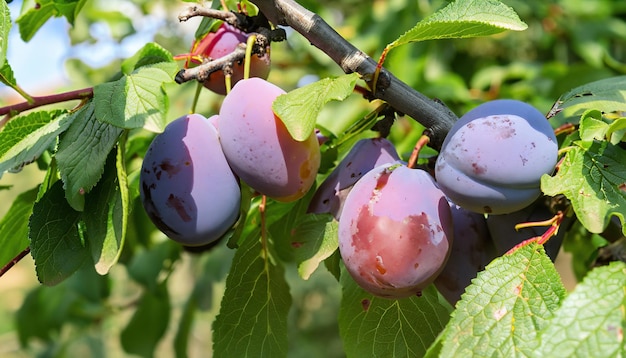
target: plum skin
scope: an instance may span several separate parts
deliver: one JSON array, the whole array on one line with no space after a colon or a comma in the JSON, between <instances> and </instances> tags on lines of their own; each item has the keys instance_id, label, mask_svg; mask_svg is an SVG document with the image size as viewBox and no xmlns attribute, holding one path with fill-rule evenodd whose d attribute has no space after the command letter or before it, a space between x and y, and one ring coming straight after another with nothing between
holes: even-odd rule
<instances>
[{"instance_id":1,"label":"plum skin","mask_svg":"<svg viewBox=\"0 0 626 358\"><path fill-rule=\"evenodd\" d=\"M377 296L388 298L402 298L418 294L435 279L446 263L450 250L453 237L452 219L448 201L430 176L422 170L410 169L403 165L394 163L379 166L371 170L356 183L346 199L339 221L339 249L347 270L360 287Z\"/></svg>"},{"instance_id":2,"label":"plum skin","mask_svg":"<svg viewBox=\"0 0 626 358\"><path fill-rule=\"evenodd\" d=\"M305 141L297 141L292 137L283 123L273 112L272 104L276 97L285 93L282 89L260 78L250 78L238 82L224 100L220 109L218 122L222 147L225 155L233 171L249 186L260 193L278 201L289 202L303 197L313 185L320 163L321 157L317 136L313 132Z\"/></svg>"},{"instance_id":3,"label":"plum skin","mask_svg":"<svg viewBox=\"0 0 626 358\"><path fill-rule=\"evenodd\" d=\"M463 116L453 127L445 139L435 167L437 182L446 195L455 203L471 211L490 214L504 214L519 210L532 203L540 194L540 179L542 175L551 173L556 165L558 154L558 144L550 124L540 112L528 104L514 100L496 100L480 105Z\"/></svg>"},{"instance_id":4,"label":"plum skin","mask_svg":"<svg viewBox=\"0 0 626 358\"><path fill-rule=\"evenodd\" d=\"M308 212L315 213L331 213L337 219L339 219L343 205L348 194L355 183L364 175L372 169L383 164L401 161L394 146L394 145L385 138L380 137L378 138L365 138L358 141L352 147L349 152L333 170L317 189L309 204Z\"/></svg>"},{"instance_id":5,"label":"plum skin","mask_svg":"<svg viewBox=\"0 0 626 358\"><path fill-rule=\"evenodd\" d=\"M187 246L195 246L204 245L219 239L234 223L239 215L240 199L240 191L239 182L228 165L221 149L217 131L209 120L198 114L191 114L179 118L168 124L164 131L155 137L144 158L140 175L140 197L145 210L154 224L171 239Z\"/></svg>"}]
</instances>

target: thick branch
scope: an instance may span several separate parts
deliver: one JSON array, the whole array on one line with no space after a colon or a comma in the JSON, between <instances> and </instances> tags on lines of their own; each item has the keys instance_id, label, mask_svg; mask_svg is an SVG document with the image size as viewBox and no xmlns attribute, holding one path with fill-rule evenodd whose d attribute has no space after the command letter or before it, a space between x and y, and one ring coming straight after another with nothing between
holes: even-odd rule
<instances>
[{"instance_id":1,"label":"thick branch","mask_svg":"<svg viewBox=\"0 0 626 358\"><path fill-rule=\"evenodd\" d=\"M310 43L322 50L347 73L357 72L371 87L377 63L371 58L359 50L341 36L319 16L303 7L293 0L251 0L269 20L277 25L286 25L291 27L310 41ZM435 149L439 149L446 135L458 117L444 105L425 96L398 79L394 75L383 69L377 82L373 96L387 102L395 109L410 116L429 129L432 133L431 144Z\"/></svg>"}]
</instances>

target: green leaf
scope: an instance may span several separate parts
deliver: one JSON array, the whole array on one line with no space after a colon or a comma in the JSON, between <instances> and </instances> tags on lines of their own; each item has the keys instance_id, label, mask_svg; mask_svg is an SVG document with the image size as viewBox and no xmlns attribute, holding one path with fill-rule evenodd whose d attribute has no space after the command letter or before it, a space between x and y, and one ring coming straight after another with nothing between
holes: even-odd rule
<instances>
[{"instance_id":1,"label":"green leaf","mask_svg":"<svg viewBox=\"0 0 626 358\"><path fill-rule=\"evenodd\" d=\"M432 284L425 289L420 297L415 297L393 300L374 296L361 289L354 281L345 269L341 271L341 283L343 292L339 315L339 329L347 357L423 357L427 349L434 341L445 325L449 318L449 305L440 300L436 290Z\"/></svg>"},{"instance_id":2,"label":"green leaf","mask_svg":"<svg viewBox=\"0 0 626 358\"><path fill-rule=\"evenodd\" d=\"M609 265L596 268L589 272L587 276L563 302L560 308L555 312L555 316L541 333L541 345L535 353L536 357L622 357L626 349L624 338L624 328L626 328L626 264L622 262L613 262Z\"/></svg>"},{"instance_id":3,"label":"green leaf","mask_svg":"<svg viewBox=\"0 0 626 358\"><path fill-rule=\"evenodd\" d=\"M626 117L621 117L612 121L610 124L606 134L607 139L613 144L617 144L621 141L626 141Z\"/></svg>"},{"instance_id":4,"label":"green leaf","mask_svg":"<svg viewBox=\"0 0 626 358\"><path fill-rule=\"evenodd\" d=\"M626 76L619 76L593 82L574 88L560 97L551 111L553 113L559 112L556 116L558 123L569 122L577 123L581 115L588 109L595 109L605 113L622 112L626 111Z\"/></svg>"},{"instance_id":5,"label":"green leaf","mask_svg":"<svg viewBox=\"0 0 626 358\"><path fill-rule=\"evenodd\" d=\"M0 63L5 65L6 61L7 50L8 46L9 34L12 24L9 8L7 2L3 1L0 5Z\"/></svg>"},{"instance_id":6,"label":"green leaf","mask_svg":"<svg viewBox=\"0 0 626 358\"><path fill-rule=\"evenodd\" d=\"M354 73L333 78L326 78L299 88L278 97L273 103L273 109L277 116L282 120L292 137L298 141L305 141L313 133L318 115L324 105L333 100L342 101L346 98L353 92L358 76Z\"/></svg>"},{"instance_id":7,"label":"green leaf","mask_svg":"<svg viewBox=\"0 0 626 358\"><path fill-rule=\"evenodd\" d=\"M270 260L259 239L259 230L255 230L242 241L234 256L231 270L226 280L226 286L221 305L220 312L213 324L213 355L221 357L246 357L250 356L263 357L286 357L288 345L287 336L287 317L291 303L289 288L285 280L283 266L276 266Z\"/></svg>"},{"instance_id":8,"label":"green leaf","mask_svg":"<svg viewBox=\"0 0 626 358\"><path fill-rule=\"evenodd\" d=\"M1 69L0 70L0 81L4 84L12 88L16 88L17 86L16 80L14 76L14 73L10 65L6 59L5 60Z\"/></svg>"},{"instance_id":9,"label":"green leaf","mask_svg":"<svg viewBox=\"0 0 626 358\"><path fill-rule=\"evenodd\" d=\"M458 303L444 334L441 357L459 356L498 356L507 357L532 356L539 345L539 331L548 324L566 293L557 271L541 245L531 244L516 250L513 254L500 257L490 263L468 287Z\"/></svg>"},{"instance_id":10,"label":"green leaf","mask_svg":"<svg viewBox=\"0 0 626 358\"><path fill-rule=\"evenodd\" d=\"M94 87L94 97L96 117L99 120L121 128L131 129L136 128L142 128L155 132L162 132L166 122L165 117L168 107L168 100L163 85L174 81L174 75L178 69L175 63L163 62L140 68L114 82L103 83Z\"/></svg>"},{"instance_id":11,"label":"green leaf","mask_svg":"<svg viewBox=\"0 0 626 358\"><path fill-rule=\"evenodd\" d=\"M19 26L20 34L23 41L28 42L47 21L52 17L65 16L70 24L74 24L75 19L87 0L38 0L35 6L35 2L25 4L32 7L22 9L22 13L16 21Z\"/></svg>"},{"instance_id":12,"label":"green leaf","mask_svg":"<svg viewBox=\"0 0 626 358\"><path fill-rule=\"evenodd\" d=\"M188 358L187 350L189 346L189 339L190 335L193 331L192 327L198 304L192 294L188 299L183 308L182 314L180 319L174 340L174 346L175 356L178 358Z\"/></svg>"},{"instance_id":13,"label":"green leaf","mask_svg":"<svg viewBox=\"0 0 626 358\"><path fill-rule=\"evenodd\" d=\"M31 338L37 338L46 342L52 342L58 335L62 328L63 324L69 315L69 312L76 300L76 296L69 294L67 287L64 285L59 285L54 287L48 287L40 286L36 287L26 295L19 310L16 313L16 326L19 340L22 346L27 346Z\"/></svg>"},{"instance_id":14,"label":"green leaf","mask_svg":"<svg viewBox=\"0 0 626 358\"><path fill-rule=\"evenodd\" d=\"M32 212L34 203L37 197L38 187L20 194L16 197L5 215L0 222L0 255L0 268L9 262L21 252L29 245L28 236L28 224L29 218Z\"/></svg>"},{"instance_id":15,"label":"green leaf","mask_svg":"<svg viewBox=\"0 0 626 358\"><path fill-rule=\"evenodd\" d=\"M119 258L124 243L125 225L124 217L129 214L124 211L116 168L117 151L113 150L109 155L105 168L105 174L93 191L87 195L84 214L87 236L96 271L102 275L106 274Z\"/></svg>"},{"instance_id":16,"label":"green leaf","mask_svg":"<svg viewBox=\"0 0 626 358\"><path fill-rule=\"evenodd\" d=\"M512 8L496 0L457 0L432 15L421 21L414 27L402 35L388 46L389 49L412 42L437 39L458 38L466 38L491 35L507 30L522 31L528 27L519 17Z\"/></svg>"},{"instance_id":17,"label":"green leaf","mask_svg":"<svg viewBox=\"0 0 626 358\"><path fill-rule=\"evenodd\" d=\"M16 22L19 27L20 36L24 42L29 42L36 33L51 17L56 16L53 0L40 0L31 8L26 10L22 9L22 14L17 18Z\"/></svg>"},{"instance_id":18,"label":"green leaf","mask_svg":"<svg viewBox=\"0 0 626 358\"><path fill-rule=\"evenodd\" d=\"M120 337L121 345L126 352L144 357L153 357L157 345L165 333L169 322L171 307L166 282L159 285L155 291L145 290L140 300L137 308L128 324L121 333Z\"/></svg>"},{"instance_id":19,"label":"green leaf","mask_svg":"<svg viewBox=\"0 0 626 358\"><path fill-rule=\"evenodd\" d=\"M175 243L171 240L165 240L145 251L140 252L134 255L132 260L128 266L128 272L131 278L143 285L149 290L156 292L160 283L162 272L167 270L170 264L177 261L180 257L181 246Z\"/></svg>"},{"instance_id":20,"label":"green leaf","mask_svg":"<svg viewBox=\"0 0 626 358\"><path fill-rule=\"evenodd\" d=\"M123 61L121 67L124 74L128 75L141 67L159 63L162 62L173 62L174 60L172 54L167 50L155 43L147 43L133 56Z\"/></svg>"},{"instance_id":21,"label":"green leaf","mask_svg":"<svg viewBox=\"0 0 626 358\"><path fill-rule=\"evenodd\" d=\"M52 111L40 111L17 117L8 122L4 128L0 133L0 174L12 168L19 167L33 161L54 143L58 135L67 129L75 117L74 115L69 115L63 110L54 110Z\"/></svg>"},{"instance_id":22,"label":"green leaf","mask_svg":"<svg viewBox=\"0 0 626 358\"><path fill-rule=\"evenodd\" d=\"M54 285L64 280L77 270L89 256L89 249L82 240L78 228L81 213L72 209L65 198L62 182L57 181L34 206L29 225L29 232L31 255L35 261L36 271L39 281L46 285Z\"/></svg>"},{"instance_id":23,"label":"green leaf","mask_svg":"<svg viewBox=\"0 0 626 358\"><path fill-rule=\"evenodd\" d=\"M84 206L84 194L89 192L96 184L102 175L107 157L123 130L95 119L94 102L90 102L75 113L75 119L66 131L61 137L58 150L55 156L64 186L67 200L75 210L82 211Z\"/></svg>"},{"instance_id":24,"label":"green leaf","mask_svg":"<svg viewBox=\"0 0 626 358\"><path fill-rule=\"evenodd\" d=\"M602 113L597 110L587 110L582 116L580 120L580 126L579 130L580 138L584 141L603 140L604 139L609 127L609 125L602 120Z\"/></svg>"},{"instance_id":25,"label":"green leaf","mask_svg":"<svg viewBox=\"0 0 626 358\"><path fill-rule=\"evenodd\" d=\"M576 141L566 154L556 175L552 177L546 175L542 176L541 185L542 191L546 194L552 196L563 194L570 200L577 217L587 230L593 233L601 233L607 226L611 215L615 215L620 218L623 226L623 231L626 235L626 225L624 225L626 216L626 168L624 164L626 160L626 151L607 142L590 142Z\"/></svg>"},{"instance_id":26,"label":"green leaf","mask_svg":"<svg viewBox=\"0 0 626 358\"><path fill-rule=\"evenodd\" d=\"M298 271L301 278L307 280L317 268L321 262L332 255L338 249L338 223L331 214L311 214L302 216L292 232L291 239L291 246L295 254L295 259L298 265Z\"/></svg>"}]
</instances>

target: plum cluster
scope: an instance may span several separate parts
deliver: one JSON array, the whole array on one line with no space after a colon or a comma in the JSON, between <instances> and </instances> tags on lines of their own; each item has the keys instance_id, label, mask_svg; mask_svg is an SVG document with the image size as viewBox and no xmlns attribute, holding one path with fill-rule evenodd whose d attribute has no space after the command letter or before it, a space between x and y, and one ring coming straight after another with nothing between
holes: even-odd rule
<instances>
[{"instance_id":1,"label":"plum cluster","mask_svg":"<svg viewBox=\"0 0 626 358\"><path fill-rule=\"evenodd\" d=\"M241 196L239 179L259 193L279 201L292 201L301 198L312 186L320 164L320 152L317 138L314 132L306 141L296 141L289 133L280 119L274 113L271 106L275 98L285 92L276 86L260 78L251 78L239 81L225 98L218 114L208 119L198 114L187 115L173 121L152 142L144 158L140 176L140 196L145 210L155 225L170 238L188 246L206 245L217 240L233 226L239 215Z\"/></svg>"},{"instance_id":2,"label":"plum cluster","mask_svg":"<svg viewBox=\"0 0 626 358\"><path fill-rule=\"evenodd\" d=\"M400 160L392 144L383 138L360 140L319 187L309 206L309 212L331 212L339 221L339 250L348 272L363 289L375 295L388 298L401 298L417 294L429 284L434 283L445 298L454 305L472 278L494 258L526 239L541 235L532 229L516 231L514 226L520 222L549 219L552 213L536 211L546 206L534 205L541 193L539 186L541 176L553 172L557 158L557 142L551 126L542 114L530 105L515 100L497 100L479 106L462 117L453 127L446 138L436 162L434 178L424 170L410 168Z\"/></svg>"}]
</instances>

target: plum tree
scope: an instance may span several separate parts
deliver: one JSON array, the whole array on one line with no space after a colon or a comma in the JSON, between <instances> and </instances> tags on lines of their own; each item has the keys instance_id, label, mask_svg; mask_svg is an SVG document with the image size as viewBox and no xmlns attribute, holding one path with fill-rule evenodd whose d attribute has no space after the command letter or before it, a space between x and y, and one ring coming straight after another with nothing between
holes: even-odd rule
<instances>
[{"instance_id":1,"label":"plum tree","mask_svg":"<svg viewBox=\"0 0 626 358\"><path fill-rule=\"evenodd\" d=\"M217 130L206 118L198 113L181 117L171 122L162 133L156 136L146 152L140 174L140 194L144 209L154 224L170 238L185 245L196 246L208 244L220 238L234 223L238 216L240 203L240 190L238 181L229 167L220 145Z\"/></svg>"},{"instance_id":2,"label":"plum tree","mask_svg":"<svg viewBox=\"0 0 626 358\"><path fill-rule=\"evenodd\" d=\"M250 78L238 82L224 100L220 109L218 122L222 147L225 155L234 172L247 184L260 193L279 201L291 201L299 199L306 194L314 182L320 163L320 152L317 136L313 132L305 141L297 141L290 134L281 120L273 112L272 103L278 96L285 93L282 89L260 78Z\"/></svg>"},{"instance_id":3,"label":"plum tree","mask_svg":"<svg viewBox=\"0 0 626 358\"><path fill-rule=\"evenodd\" d=\"M417 294L433 281L444 266L451 248L453 232L451 212L448 202L429 174L422 170L409 168L396 162L376 167L363 176L354 186L346 199L339 221L339 248L342 258L349 273L362 288L375 295L388 298L398 298L411 296Z\"/></svg>"},{"instance_id":4,"label":"plum tree","mask_svg":"<svg viewBox=\"0 0 626 358\"><path fill-rule=\"evenodd\" d=\"M309 205L308 211L314 213L331 213L335 218L339 219L345 199L353 186L361 177L374 168L383 164L392 163L400 160L394 145L385 138L365 138L356 142L347 154L331 173L317 189Z\"/></svg>"},{"instance_id":5,"label":"plum tree","mask_svg":"<svg viewBox=\"0 0 626 358\"><path fill-rule=\"evenodd\" d=\"M500 214L514 212L532 203L541 193L539 186L541 176L552 172L557 160L558 144L551 125L540 112L530 105L516 100L495 100L478 106L460 118L447 135L437 160L435 169L437 182L446 195L455 203L469 210L481 213Z\"/></svg>"},{"instance_id":6,"label":"plum tree","mask_svg":"<svg viewBox=\"0 0 626 358\"><path fill-rule=\"evenodd\" d=\"M233 52L240 43L245 43L249 35L227 23L222 23L215 32L209 32L202 38L194 43L192 47L192 53L196 54L204 60L212 60L220 58ZM267 79L270 71L270 55L268 50L263 56L254 55L251 57L250 70L250 76ZM204 86L214 92L223 95L227 93L225 82L225 76L224 71L215 71L210 74L208 79L203 82ZM244 64L242 62L232 64L231 84L233 85L244 77ZM203 62L192 57L191 61L198 64Z\"/></svg>"}]
</instances>

